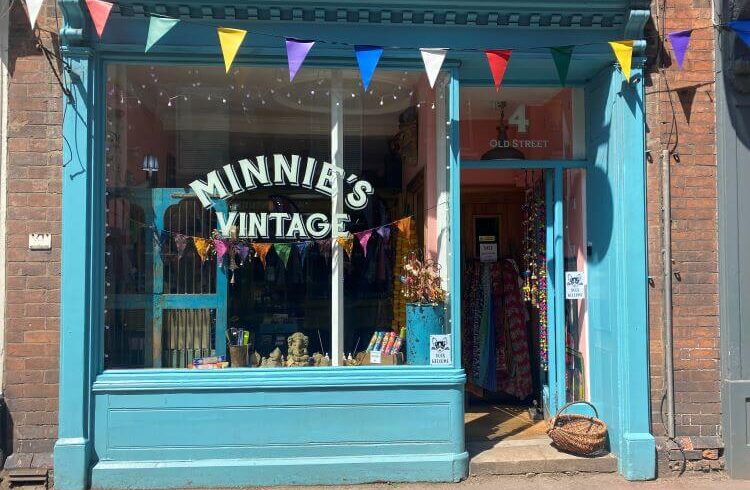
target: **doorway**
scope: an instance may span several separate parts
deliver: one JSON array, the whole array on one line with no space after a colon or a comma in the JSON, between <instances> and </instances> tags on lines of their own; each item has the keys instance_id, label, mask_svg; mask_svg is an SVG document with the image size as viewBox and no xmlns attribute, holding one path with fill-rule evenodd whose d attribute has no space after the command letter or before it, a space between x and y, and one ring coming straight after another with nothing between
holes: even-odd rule
<instances>
[{"instance_id":1,"label":"doorway","mask_svg":"<svg viewBox=\"0 0 750 490\"><path fill-rule=\"evenodd\" d=\"M467 374L466 397L466 433L468 442L498 442L504 439L545 438L545 420L567 402L586 399L586 339L585 268L586 264L584 170L551 170L527 168L466 169L462 173L461 203L462 295L462 364ZM578 289L564 282L566 278L580 285Z\"/></svg>"}]
</instances>

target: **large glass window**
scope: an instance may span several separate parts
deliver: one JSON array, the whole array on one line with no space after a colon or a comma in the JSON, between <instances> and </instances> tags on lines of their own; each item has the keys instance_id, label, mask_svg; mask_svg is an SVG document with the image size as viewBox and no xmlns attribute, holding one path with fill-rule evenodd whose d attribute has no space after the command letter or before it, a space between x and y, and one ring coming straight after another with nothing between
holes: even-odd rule
<instances>
[{"instance_id":1,"label":"large glass window","mask_svg":"<svg viewBox=\"0 0 750 490\"><path fill-rule=\"evenodd\" d=\"M449 142L444 78L431 90L422 71L378 71L365 92L355 69L303 69L290 84L286 68L243 67L226 74L222 67L188 67L109 64L106 91L106 253L105 368L150 368L293 367L419 363L408 355L407 327L404 268L411 251L421 262L433 264L441 286L447 289L447 146ZM445 306L440 304L440 330L429 333L448 334ZM377 349L370 341L379 337Z\"/></svg>"}]
</instances>

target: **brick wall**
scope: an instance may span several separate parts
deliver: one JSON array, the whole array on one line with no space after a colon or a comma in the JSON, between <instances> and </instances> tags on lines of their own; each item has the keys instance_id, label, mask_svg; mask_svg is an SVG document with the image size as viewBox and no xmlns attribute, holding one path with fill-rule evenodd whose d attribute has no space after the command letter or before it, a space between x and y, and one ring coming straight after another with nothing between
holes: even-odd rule
<instances>
[{"instance_id":1,"label":"brick wall","mask_svg":"<svg viewBox=\"0 0 750 490\"><path fill-rule=\"evenodd\" d=\"M649 271L654 280L650 291L649 304L652 419L652 431L657 437L665 435L666 406L662 406L664 381L662 277L661 178L660 158L663 149L674 150L679 156L671 159L672 224L673 284L673 317L675 396L677 444L659 438L662 460L674 469L681 466L684 457L689 461L688 468L718 468L722 463L715 460L720 443L721 428L719 346L717 204L713 29L701 29L693 32L683 71L679 71L671 57L671 47L664 38L664 74L657 73L655 68L658 43L651 42L649 75L647 79L647 101L648 147L652 161L648 166L648 203ZM711 0L659 0L666 8L658 12L656 2L651 2L654 25L650 26L650 40L660 39L654 26L670 31L711 26Z\"/></svg>"},{"instance_id":2,"label":"brick wall","mask_svg":"<svg viewBox=\"0 0 750 490\"><path fill-rule=\"evenodd\" d=\"M5 346L6 355L3 387L12 426L12 448L18 466L46 464L57 434L59 328L61 185L61 90L44 55L36 48L36 42L21 2L15 2L10 14L9 58L7 194L6 281L7 288ZM28 235L31 231L52 233L52 251L28 251ZM38 23L53 32L57 30L55 2L45 2ZM41 37L46 46L51 46L49 33L42 32ZM35 462L28 458L30 454L38 454Z\"/></svg>"}]
</instances>

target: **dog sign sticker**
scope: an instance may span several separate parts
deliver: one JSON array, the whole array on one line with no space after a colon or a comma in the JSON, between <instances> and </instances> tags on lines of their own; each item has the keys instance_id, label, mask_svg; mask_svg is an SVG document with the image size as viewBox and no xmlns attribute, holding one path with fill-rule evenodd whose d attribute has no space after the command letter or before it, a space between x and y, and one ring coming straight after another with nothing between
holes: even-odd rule
<instances>
[{"instance_id":1,"label":"dog sign sticker","mask_svg":"<svg viewBox=\"0 0 750 490\"><path fill-rule=\"evenodd\" d=\"M448 366L452 364L450 335L430 335L430 365L435 366Z\"/></svg>"}]
</instances>

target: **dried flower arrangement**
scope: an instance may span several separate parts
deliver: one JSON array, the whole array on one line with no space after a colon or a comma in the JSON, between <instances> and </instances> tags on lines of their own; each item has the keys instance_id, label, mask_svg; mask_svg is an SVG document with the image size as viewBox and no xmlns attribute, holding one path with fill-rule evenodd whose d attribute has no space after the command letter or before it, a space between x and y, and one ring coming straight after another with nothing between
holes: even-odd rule
<instances>
[{"instance_id":1,"label":"dried flower arrangement","mask_svg":"<svg viewBox=\"0 0 750 490\"><path fill-rule=\"evenodd\" d=\"M424 260L420 260L419 255L419 251L410 251L404 259L403 274L401 278L403 295L409 303L430 304L434 304L443 303L446 298L446 293L441 284L439 265L434 261L430 259Z\"/></svg>"}]
</instances>

